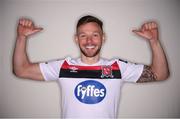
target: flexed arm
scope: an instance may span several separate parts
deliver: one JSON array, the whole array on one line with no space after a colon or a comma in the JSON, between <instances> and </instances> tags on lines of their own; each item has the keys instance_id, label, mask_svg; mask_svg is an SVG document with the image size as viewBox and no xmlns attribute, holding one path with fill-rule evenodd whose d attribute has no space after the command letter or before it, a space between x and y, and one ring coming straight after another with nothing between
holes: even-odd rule
<instances>
[{"instance_id":1,"label":"flexed arm","mask_svg":"<svg viewBox=\"0 0 180 119\"><path fill-rule=\"evenodd\" d=\"M22 18L21 20L20 18L17 28L17 35L16 42L14 50L13 59L13 71L16 76L23 78L25 78L37 80L43 80L43 77L40 70L38 63L31 63L27 55L26 48L27 41L28 37L36 33L41 31L42 29L43 28L36 27L32 21L31 20Z\"/></svg>"},{"instance_id":2,"label":"flexed arm","mask_svg":"<svg viewBox=\"0 0 180 119\"><path fill-rule=\"evenodd\" d=\"M149 22L144 24L143 24L141 28L137 30L133 30L133 32L142 37L148 40L149 41L152 52L152 62L150 66L145 65L144 68L143 72L141 76L137 82L143 83L141 82L147 82L159 80L164 80L168 78L169 74L169 70L168 63L166 57L166 56L162 47L159 40L158 27L157 23L155 22Z\"/></svg>"}]
</instances>

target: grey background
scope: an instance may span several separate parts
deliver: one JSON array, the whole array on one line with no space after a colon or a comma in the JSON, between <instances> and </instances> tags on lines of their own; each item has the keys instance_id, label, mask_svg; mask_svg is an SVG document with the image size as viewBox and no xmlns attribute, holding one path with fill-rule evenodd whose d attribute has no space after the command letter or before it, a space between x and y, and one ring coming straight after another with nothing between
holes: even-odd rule
<instances>
[{"instance_id":1,"label":"grey background","mask_svg":"<svg viewBox=\"0 0 180 119\"><path fill-rule=\"evenodd\" d=\"M16 35L16 29L18 18L25 17L32 19L35 23L35 24L44 28L42 32L34 36L29 39L27 51L31 61L36 62L46 61L54 59L63 58L67 56L78 57L79 55L79 50L73 40L76 22L80 16L90 13L99 17L104 21L107 40L102 50L102 56L108 58L118 57L133 62L149 64L151 57L151 53L147 42L131 32L132 28L137 28L146 21L154 20L158 22L160 27L160 39L167 55L170 67L171 73L169 80L163 82L143 84L126 84L122 90L122 95L119 107L119 117L180 117L180 94L179 90L180 84L180 62L179 54L180 48L180 1L176 0L95 0L26 0L1 0L0 3L0 71L0 117L60 117L60 93L59 88L56 82L40 82L17 78L12 73L12 55L14 47Z\"/></svg>"}]
</instances>

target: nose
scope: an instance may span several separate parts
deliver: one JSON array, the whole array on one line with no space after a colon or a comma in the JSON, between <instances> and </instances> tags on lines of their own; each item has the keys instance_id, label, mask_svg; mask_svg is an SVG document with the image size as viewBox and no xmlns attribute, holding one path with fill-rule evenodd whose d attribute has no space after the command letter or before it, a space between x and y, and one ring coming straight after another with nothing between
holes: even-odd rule
<instances>
[{"instance_id":1,"label":"nose","mask_svg":"<svg viewBox=\"0 0 180 119\"><path fill-rule=\"evenodd\" d=\"M92 41L92 36L88 36L87 41L87 43L91 43Z\"/></svg>"}]
</instances>

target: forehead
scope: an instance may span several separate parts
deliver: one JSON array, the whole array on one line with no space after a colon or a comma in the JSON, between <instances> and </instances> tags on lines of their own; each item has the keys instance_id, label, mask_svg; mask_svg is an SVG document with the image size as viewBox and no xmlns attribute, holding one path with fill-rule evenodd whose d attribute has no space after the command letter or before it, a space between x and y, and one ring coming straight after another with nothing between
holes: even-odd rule
<instances>
[{"instance_id":1,"label":"forehead","mask_svg":"<svg viewBox=\"0 0 180 119\"><path fill-rule=\"evenodd\" d=\"M78 33L83 32L87 32L85 31L89 32L88 31L98 32L102 32L101 28L100 27L97 23L93 22L88 22L90 23L86 23L84 24L79 26L77 30Z\"/></svg>"}]
</instances>

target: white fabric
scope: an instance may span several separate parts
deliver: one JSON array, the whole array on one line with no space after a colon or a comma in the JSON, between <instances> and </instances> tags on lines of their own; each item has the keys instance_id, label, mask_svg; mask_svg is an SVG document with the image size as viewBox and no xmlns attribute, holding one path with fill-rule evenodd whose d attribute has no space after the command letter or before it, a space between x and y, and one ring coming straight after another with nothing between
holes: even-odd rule
<instances>
[{"instance_id":1,"label":"white fabric","mask_svg":"<svg viewBox=\"0 0 180 119\"><path fill-rule=\"evenodd\" d=\"M43 75L46 81L55 80L57 80L60 86L62 99L62 117L65 118L116 118L120 99L121 88L123 84L123 82L136 82L140 76L143 70L143 65L139 64L135 64L127 62L124 62L118 59L108 60L104 59L100 59L96 64L91 65L87 65L83 63L82 63L80 59L72 59L69 57L63 60L53 61L46 63L40 63L40 68ZM65 61L69 64L71 65L86 66L97 66L110 65L114 63L116 61L120 69L121 75L121 79L100 79L92 78L94 79L86 78L59 78L60 70L62 65ZM79 100L84 99L88 99L89 102L89 96L96 96L97 98L102 100L98 102L95 99L95 104L90 104L84 103ZM87 83L91 83L89 82L93 82L93 85L92 83L88 85ZM101 87L102 84L105 88ZM92 101L91 98L90 101Z\"/></svg>"}]
</instances>

